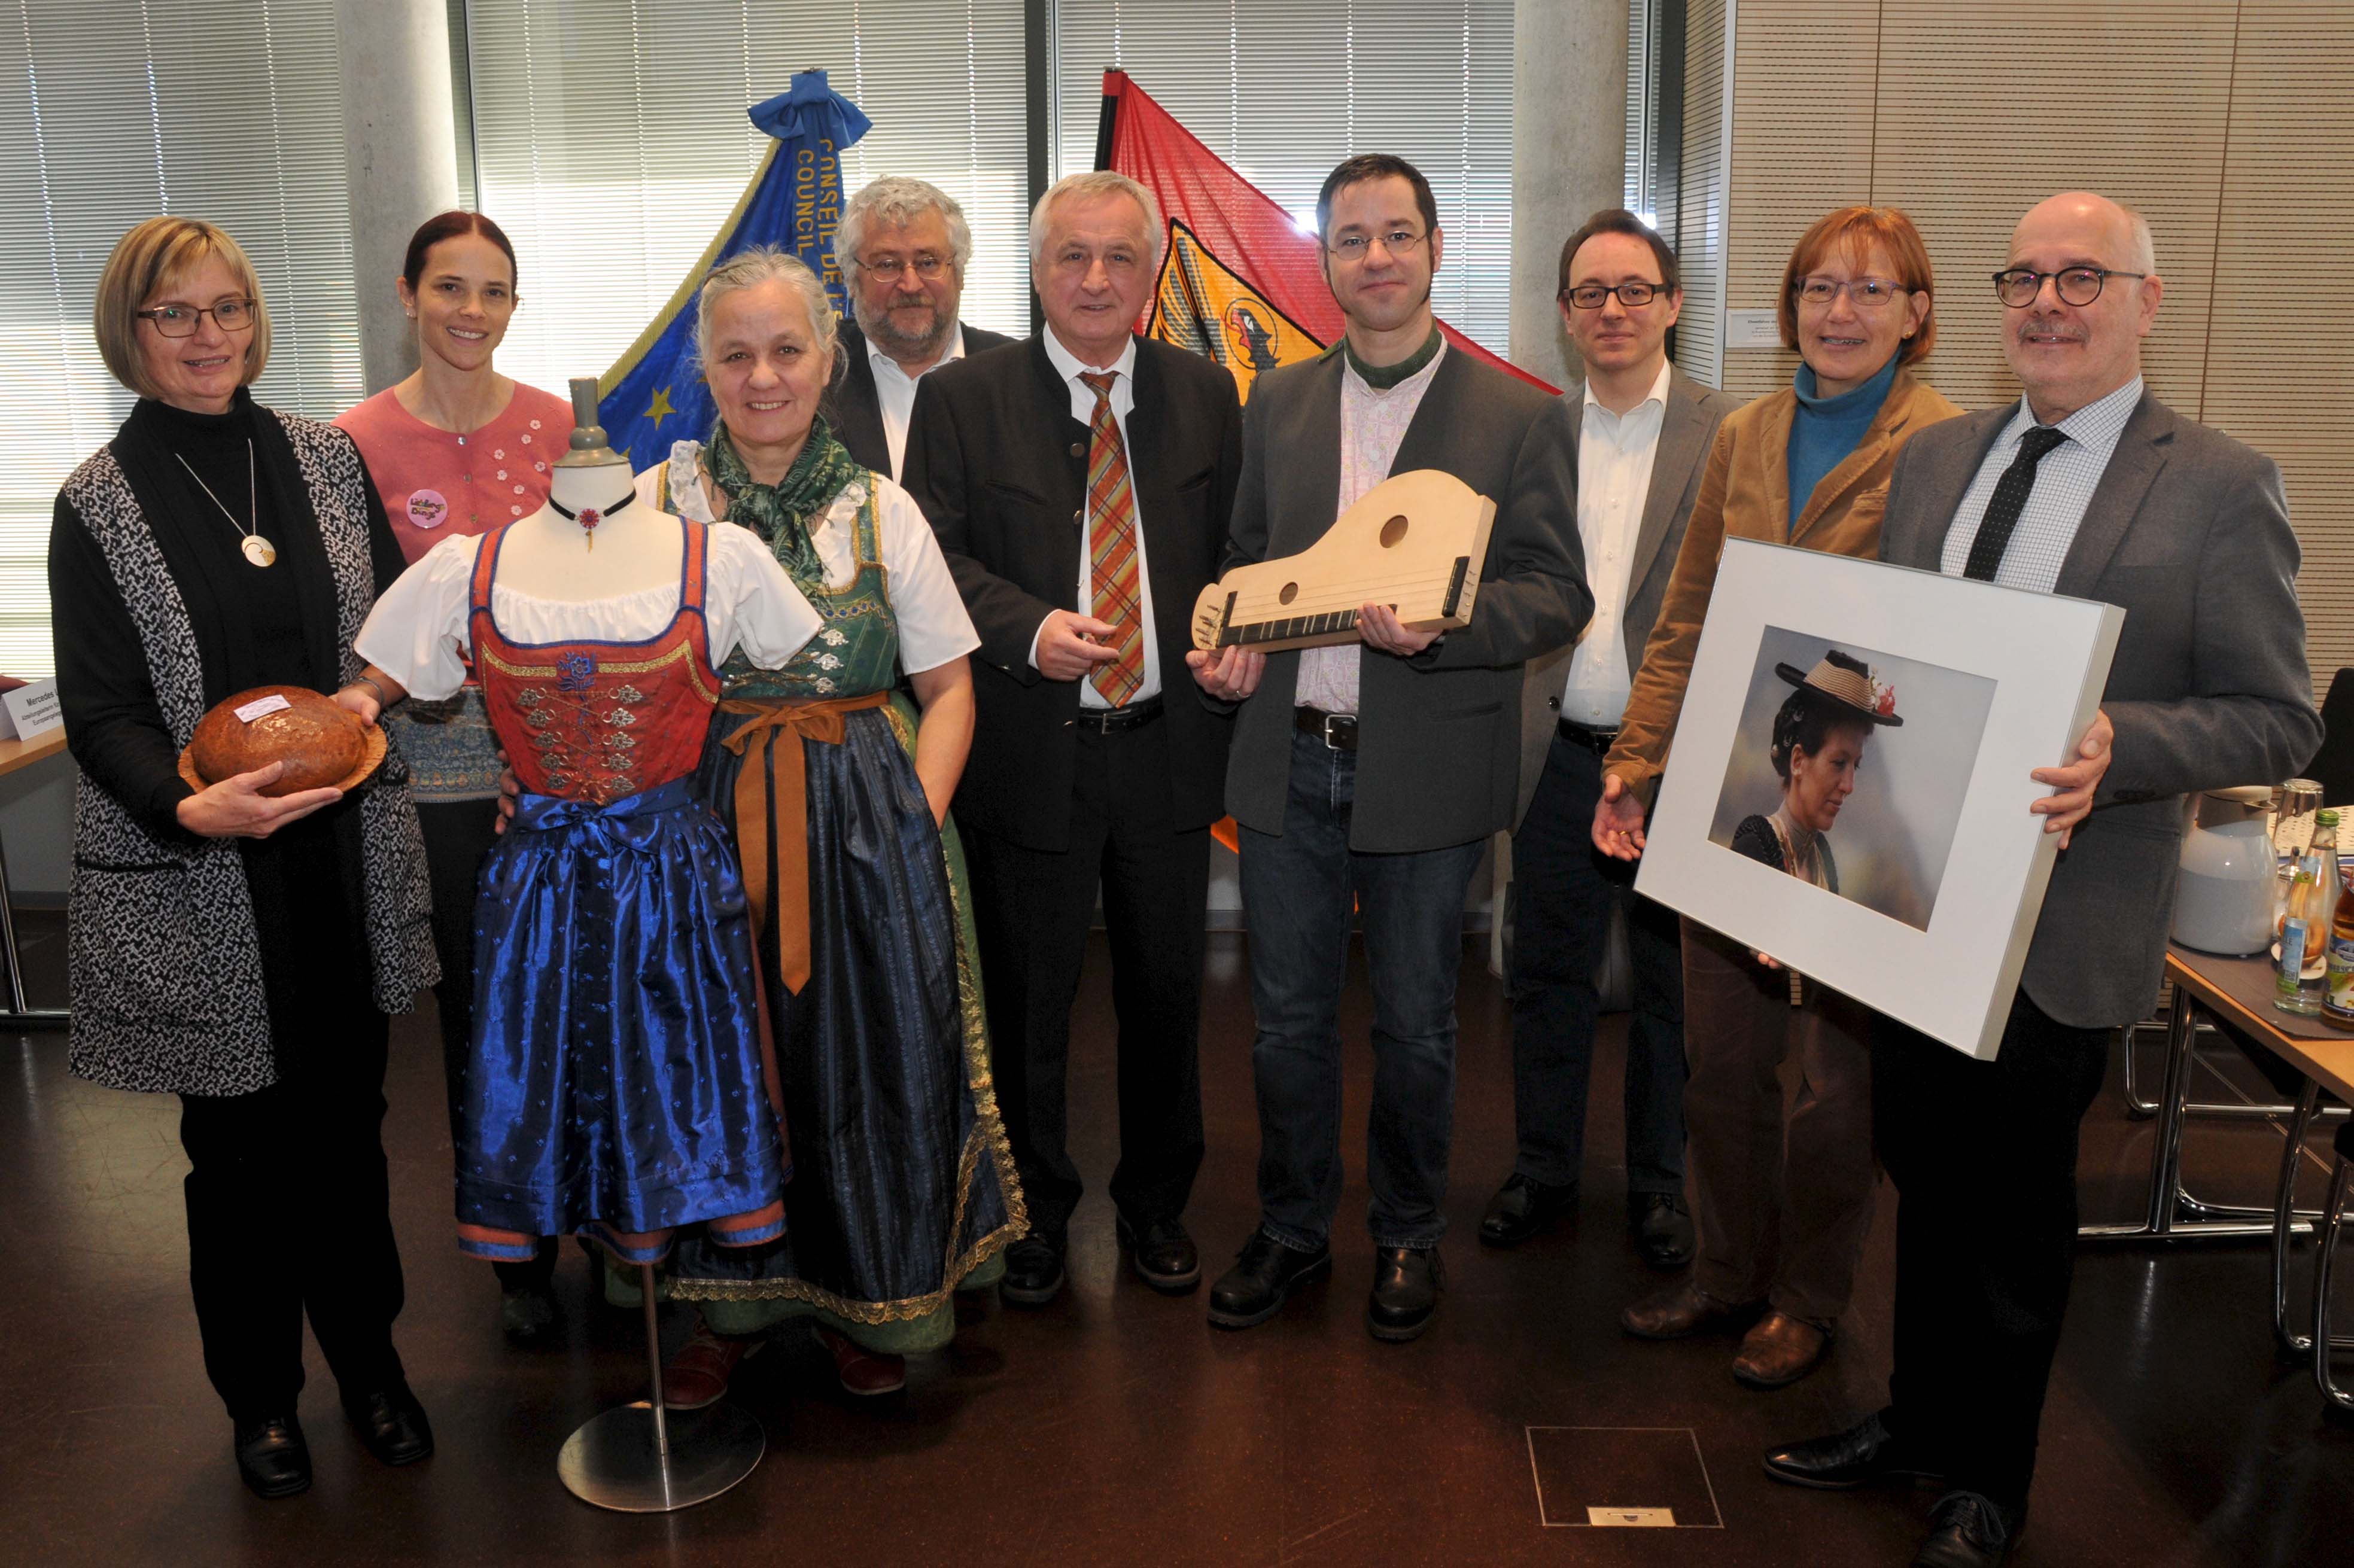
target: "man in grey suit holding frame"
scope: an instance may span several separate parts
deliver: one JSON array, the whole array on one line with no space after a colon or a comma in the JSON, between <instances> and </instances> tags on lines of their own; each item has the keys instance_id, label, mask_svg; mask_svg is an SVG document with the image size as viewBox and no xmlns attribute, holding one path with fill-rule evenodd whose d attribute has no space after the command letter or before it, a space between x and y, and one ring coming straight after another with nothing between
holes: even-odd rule
<instances>
[{"instance_id":1,"label":"man in grey suit holding frame","mask_svg":"<svg viewBox=\"0 0 2354 1568\"><path fill-rule=\"evenodd\" d=\"M2050 197L2021 218L1995 285L2005 308L2004 353L2026 391L2020 403L1927 429L1905 449L1893 476L1882 546L1888 562L2114 603L2127 612L2098 718L2071 765L2035 773L2060 791L2032 804L2063 837L1997 1060L1979 1063L1883 1017L1874 1024L1874 1141L1899 1194L1893 1404L1847 1431L1769 1452L1767 1473L1794 1484L1840 1489L1885 1478L1937 1478L1944 1487L1916 1565L1979 1568L2002 1562L2024 1521L2042 1404L2069 1292L2077 1224L2074 1184L2080 1121L2104 1081L2111 1032L2144 1015L2159 989L2187 793L2291 776L2319 745L2295 584L2299 557L2275 464L2229 437L2177 415L2143 388L2138 354L2163 292L2147 222L2117 203L2081 191Z\"/></svg>"},{"instance_id":2,"label":"man in grey suit holding frame","mask_svg":"<svg viewBox=\"0 0 2354 1568\"><path fill-rule=\"evenodd\" d=\"M1293 1288L1330 1273L1329 1233L1341 1190L1339 1006L1354 906L1361 910L1373 994L1374 1087L1367 1144L1375 1274L1365 1320L1373 1338L1402 1342L1423 1333L1437 1309L1454 1086L1455 1001L1465 891L1490 835L1512 824L1518 799L1520 701L1524 661L1573 641L1591 612L1574 514L1575 450L1559 400L1447 344L1428 303L1445 240L1427 181L1403 159L1371 154L1348 159L1327 178L1317 205L1326 277L1345 318L1345 342L1314 360L1258 376L1245 412L1243 458L1226 565L1296 555L1322 538L1340 514L1388 475L1432 467L1452 473L1498 505L1470 624L1445 635L1406 629L1385 604L1361 608L1358 642L1262 655L1238 647L1187 659L1211 698L1239 703L1225 799L1241 829L1241 885L1252 968L1261 1220L1235 1266L1213 1286L1210 1321L1239 1330L1274 1316Z\"/></svg>"}]
</instances>

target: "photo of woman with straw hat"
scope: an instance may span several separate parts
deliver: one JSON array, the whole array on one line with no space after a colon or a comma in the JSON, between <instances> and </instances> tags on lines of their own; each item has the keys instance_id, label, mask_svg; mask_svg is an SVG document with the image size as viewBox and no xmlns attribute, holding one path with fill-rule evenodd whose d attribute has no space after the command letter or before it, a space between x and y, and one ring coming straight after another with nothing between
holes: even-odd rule
<instances>
[{"instance_id":1,"label":"photo of woman with straw hat","mask_svg":"<svg viewBox=\"0 0 2354 1568\"><path fill-rule=\"evenodd\" d=\"M1840 891L1836 859L1829 838L1841 808L1856 787L1873 729L1903 725L1895 709L1894 688L1875 680L1865 662L1834 647L1807 673L1785 662L1776 663L1776 674L1794 688L1774 717L1770 760L1783 785L1783 802L1773 813L1745 816L1734 830L1731 848L1835 894Z\"/></svg>"}]
</instances>

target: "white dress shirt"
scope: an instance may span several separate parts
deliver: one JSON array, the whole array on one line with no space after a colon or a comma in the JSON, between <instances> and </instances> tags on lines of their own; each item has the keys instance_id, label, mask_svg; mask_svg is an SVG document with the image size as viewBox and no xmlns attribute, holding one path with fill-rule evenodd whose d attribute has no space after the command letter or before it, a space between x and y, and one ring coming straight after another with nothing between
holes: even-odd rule
<instances>
[{"instance_id":1,"label":"white dress shirt","mask_svg":"<svg viewBox=\"0 0 2354 1568\"><path fill-rule=\"evenodd\" d=\"M916 376L910 376L869 336L864 340L875 387L888 449L891 479L903 477L905 447L919 376L965 357L965 345L960 324L957 325L942 356Z\"/></svg>"},{"instance_id":2,"label":"white dress shirt","mask_svg":"<svg viewBox=\"0 0 2354 1568\"><path fill-rule=\"evenodd\" d=\"M1635 553L1662 427L1671 371L1664 362L1646 397L1621 416L1596 400L1590 381L1584 390L1578 459L1576 508L1587 581L1595 600L1592 615L1572 655L1561 705L1561 716L1593 728L1612 730L1620 725L1631 688L1631 664L1623 622Z\"/></svg>"},{"instance_id":3,"label":"white dress shirt","mask_svg":"<svg viewBox=\"0 0 2354 1568\"><path fill-rule=\"evenodd\" d=\"M1050 328L1041 334L1047 356L1071 391L1073 418L1091 427L1097 398L1095 390L1078 378L1082 371L1112 372L1115 376L1109 402L1129 464L1136 527L1135 548L1142 616L1143 683L1129 700L1133 705L1161 694L1161 682L1140 489L1135 482L1133 446L1126 422L1134 404L1134 366L1137 354L1136 340L1131 334L1117 361L1107 366L1087 366L1066 349ZM1076 599L1083 613L1093 616L1090 521L1083 513ZM1080 705L1094 709L1112 706L1089 680L1080 682ZM1029 662L1036 667L1039 633L1034 633Z\"/></svg>"},{"instance_id":4,"label":"white dress shirt","mask_svg":"<svg viewBox=\"0 0 2354 1568\"><path fill-rule=\"evenodd\" d=\"M2065 439L2037 462L2034 482L1993 579L2000 585L2045 593L2052 592L2091 498L2143 393L2145 381L2137 376L2128 384L2076 411L2054 427ZM2024 433L2038 423L2024 396L2019 408L1990 448L1950 524L1939 563L1945 575L1963 576L1972 545L2001 475L2017 457Z\"/></svg>"},{"instance_id":5,"label":"white dress shirt","mask_svg":"<svg viewBox=\"0 0 2354 1568\"><path fill-rule=\"evenodd\" d=\"M1396 453L1419 406L1448 349L1443 341L1428 364L1391 388L1374 389L1344 360L1341 387L1341 466L1336 518L1390 476ZM1303 650L1294 703L1330 713L1353 715L1359 712L1362 641Z\"/></svg>"}]
</instances>

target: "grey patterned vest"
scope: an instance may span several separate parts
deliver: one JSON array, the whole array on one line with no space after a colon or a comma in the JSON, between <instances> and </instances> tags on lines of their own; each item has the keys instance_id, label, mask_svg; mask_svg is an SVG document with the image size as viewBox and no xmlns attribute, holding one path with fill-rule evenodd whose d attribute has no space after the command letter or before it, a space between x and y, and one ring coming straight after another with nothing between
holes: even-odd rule
<instances>
[{"instance_id":1,"label":"grey patterned vest","mask_svg":"<svg viewBox=\"0 0 2354 1568\"><path fill-rule=\"evenodd\" d=\"M108 792L83 775L78 785L69 923L72 1017L69 1058L73 1073L105 1086L137 1091L227 1096L251 1092L276 1081L258 936L242 861L234 840L165 844L152 835ZM205 710L200 652L182 598L124 474L110 450L101 450L69 477L62 493L101 549L137 629L162 715L176 745L185 748ZM396 752L361 800L366 927L376 1006L388 1013L408 1011L416 992L439 978L430 929L429 887L419 827ZM316 516L336 591L342 680L350 681L365 665L352 649L376 593L367 540L366 481L356 449L341 430L299 417L258 408L283 424Z\"/></svg>"}]
</instances>

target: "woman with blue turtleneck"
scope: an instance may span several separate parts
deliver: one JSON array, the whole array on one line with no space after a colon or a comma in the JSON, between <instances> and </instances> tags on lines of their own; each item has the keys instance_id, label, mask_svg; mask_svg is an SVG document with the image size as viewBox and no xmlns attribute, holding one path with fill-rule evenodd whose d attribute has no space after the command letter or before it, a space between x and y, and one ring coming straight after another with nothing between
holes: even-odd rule
<instances>
[{"instance_id":1,"label":"woman with blue turtleneck","mask_svg":"<svg viewBox=\"0 0 2354 1568\"><path fill-rule=\"evenodd\" d=\"M1773 1389L1798 1381L1822 1361L1847 1303L1872 1212L1868 1009L1758 963L1740 946L1689 920L1683 922L1688 1157L1699 1248L1691 1277L1621 1314L1628 1333L1656 1340L1746 1327L1732 1371L1744 1385ZM1607 759L1594 838L1604 852L1630 860L1673 735L1724 539L1741 537L1874 558L1895 454L1913 432L1961 411L1912 375L1934 341L1931 263L1914 224L1894 208L1852 207L1822 217L1801 238L1787 267L1778 308L1783 342L1802 356L1793 387L1754 401L1723 420L1656 626L1639 666L1618 738ZM1794 1047L1801 1074L1797 1097L1786 1118L1777 1067Z\"/></svg>"}]
</instances>

